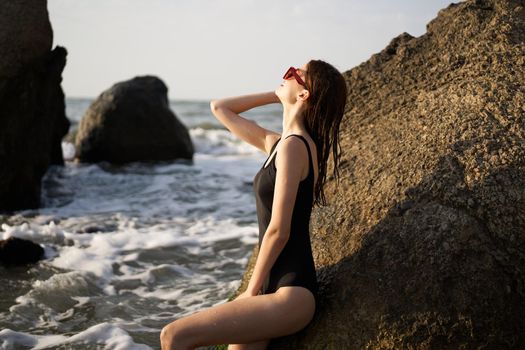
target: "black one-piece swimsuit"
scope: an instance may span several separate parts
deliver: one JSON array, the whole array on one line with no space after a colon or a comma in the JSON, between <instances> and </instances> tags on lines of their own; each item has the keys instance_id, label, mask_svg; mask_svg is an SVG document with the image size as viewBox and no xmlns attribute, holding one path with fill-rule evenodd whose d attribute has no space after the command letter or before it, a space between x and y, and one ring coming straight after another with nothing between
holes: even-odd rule
<instances>
[{"instance_id":1,"label":"black one-piece swimsuit","mask_svg":"<svg viewBox=\"0 0 525 350\"><path fill-rule=\"evenodd\" d=\"M309 169L308 176L300 182L293 211L289 238L282 251L275 262L269 274L263 284L262 294L274 293L281 286L302 286L311 291L316 299L318 289L309 233L309 224L313 201L313 191L314 175L312 158L308 142L302 135L291 134L287 137L294 136L300 137L306 145L309 158ZM255 177L253 183L256 200L256 205L259 228L259 248L262 242L264 235L271 219L276 173L275 161L276 155L274 155L271 162L265 167L266 163L280 139L273 146L267 159Z\"/></svg>"}]
</instances>

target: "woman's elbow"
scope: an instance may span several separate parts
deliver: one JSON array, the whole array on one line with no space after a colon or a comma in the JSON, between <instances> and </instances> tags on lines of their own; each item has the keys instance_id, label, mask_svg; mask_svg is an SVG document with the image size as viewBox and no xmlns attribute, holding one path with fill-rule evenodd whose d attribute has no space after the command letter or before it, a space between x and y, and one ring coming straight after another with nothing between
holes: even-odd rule
<instances>
[{"instance_id":1,"label":"woman's elbow","mask_svg":"<svg viewBox=\"0 0 525 350\"><path fill-rule=\"evenodd\" d=\"M212 111L217 111L217 110L226 106L225 103L226 102L222 99L212 99L210 103L210 107Z\"/></svg>"},{"instance_id":2,"label":"woman's elbow","mask_svg":"<svg viewBox=\"0 0 525 350\"><path fill-rule=\"evenodd\" d=\"M289 238L289 231L283 230L279 230L275 229L277 230L271 230L269 233L275 242L277 244L280 246L284 246L287 242Z\"/></svg>"},{"instance_id":3,"label":"woman's elbow","mask_svg":"<svg viewBox=\"0 0 525 350\"><path fill-rule=\"evenodd\" d=\"M221 108L219 100L212 100L210 103L210 109L212 114L217 118L221 117L219 116L220 108Z\"/></svg>"},{"instance_id":4,"label":"woman's elbow","mask_svg":"<svg viewBox=\"0 0 525 350\"><path fill-rule=\"evenodd\" d=\"M210 107L211 111L215 111L217 108L217 100L211 100L210 105Z\"/></svg>"}]
</instances>

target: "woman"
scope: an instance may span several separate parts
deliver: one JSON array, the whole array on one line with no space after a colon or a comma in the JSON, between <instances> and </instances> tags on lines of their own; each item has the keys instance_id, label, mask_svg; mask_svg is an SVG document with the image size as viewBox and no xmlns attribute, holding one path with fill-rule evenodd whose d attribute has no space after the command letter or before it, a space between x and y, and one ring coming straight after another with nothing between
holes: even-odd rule
<instances>
[{"instance_id":1,"label":"woman","mask_svg":"<svg viewBox=\"0 0 525 350\"><path fill-rule=\"evenodd\" d=\"M317 295L317 284L309 237L309 220L313 204L325 204L323 185L326 179L326 166L331 149L334 162L334 176L338 176L339 145L338 140L339 125L344 112L346 97L346 85L343 77L334 67L320 60L312 60L300 68L291 67L284 75L284 82L274 91L211 101L211 109L216 118L238 137L270 155L254 178L254 186L259 224L259 251L256 263L247 289L234 300L176 320L163 328L160 336L163 350L193 349L199 346L218 344L231 344L228 349L265 349L271 339L297 332L309 324L314 315ZM240 113L255 107L276 102L283 103L283 134L268 130L240 116Z\"/></svg>"}]
</instances>

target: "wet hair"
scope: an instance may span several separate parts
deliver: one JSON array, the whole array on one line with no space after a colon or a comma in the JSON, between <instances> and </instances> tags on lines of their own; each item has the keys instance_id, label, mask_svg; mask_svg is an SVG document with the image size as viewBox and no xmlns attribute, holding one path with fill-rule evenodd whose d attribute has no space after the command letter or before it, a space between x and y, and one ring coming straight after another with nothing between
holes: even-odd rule
<instances>
[{"instance_id":1,"label":"wet hair","mask_svg":"<svg viewBox=\"0 0 525 350\"><path fill-rule=\"evenodd\" d=\"M314 188L314 204L326 206L326 200L323 189L327 176L327 165L330 152L332 150L334 169L333 175L335 179L339 180L339 159L341 151L339 141L339 129L340 123L344 114L347 95L347 88L345 80L341 73L334 67L328 63L321 60L312 60L307 63L306 81L305 81L309 95L303 112L305 128L314 141L317 147L319 176Z\"/></svg>"}]
</instances>

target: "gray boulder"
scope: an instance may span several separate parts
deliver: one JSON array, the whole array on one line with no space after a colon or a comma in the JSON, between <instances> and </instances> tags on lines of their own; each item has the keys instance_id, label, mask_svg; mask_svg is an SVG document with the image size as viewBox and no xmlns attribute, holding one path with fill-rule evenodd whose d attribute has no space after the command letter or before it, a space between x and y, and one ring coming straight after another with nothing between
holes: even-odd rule
<instances>
[{"instance_id":1,"label":"gray boulder","mask_svg":"<svg viewBox=\"0 0 525 350\"><path fill-rule=\"evenodd\" d=\"M194 148L188 131L169 108L166 85L158 78L151 76L142 76L118 83L102 93L91 105L81 120L75 142L77 151L76 156L80 162L92 162L107 161L111 163L124 163L138 161L154 161L181 159L192 160Z\"/></svg>"},{"instance_id":2,"label":"gray boulder","mask_svg":"<svg viewBox=\"0 0 525 350\"><path fill-rule=\"evenodd\" d=\"M382 51L344 74L348 85L347 111L341 126L341 182L330 180L325 186L328 206L314 208L311 220L312 244L320 285L320 300L314 320L307 328L295 335L274 340L270 349L521 349L525 342L525 181L525 13L523 1L501 0L468 0L445 8L427 25L427 33L416 38L404 33L397 37Z\"/></svg>"},{"instance_id":3,"label":"gray boulder","mask_svg":"<svg viewBox=\"0 0 525 350\"><path fill-rule=\"evenodd\" d=\"M45 0L6 0L0 2L0 80L0 211L8 211L38 207L40 205L41 179L50 165L63 165L64 161L62 156L61 143L62 137L67 133L70 124L65 115L64 95L60 85L62 80L61 75L65 65L67 52L63 47L57 47L51 51L53 37Z\"/></svg>"}]
</instances>

